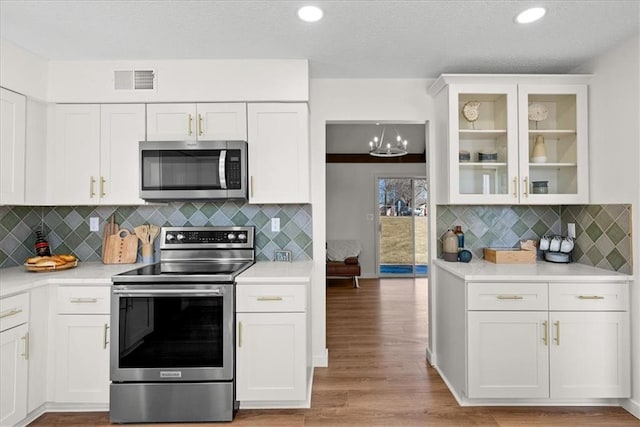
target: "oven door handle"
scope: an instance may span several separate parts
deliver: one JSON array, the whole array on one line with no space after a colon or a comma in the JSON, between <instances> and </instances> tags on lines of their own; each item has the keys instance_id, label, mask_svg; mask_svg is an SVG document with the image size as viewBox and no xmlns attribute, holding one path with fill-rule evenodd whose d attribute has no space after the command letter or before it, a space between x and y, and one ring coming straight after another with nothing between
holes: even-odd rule
<instances>
[{"instance_id":1,"label":"oven door handle","mask_svg":"<svg viewBox=\"0 0 640 427\"><path fill-rule=\"evenodd\" d=\"M218 174L219 172L219 176L220 188L223 189L227 189L226 176L226 158L227 150L220 150L219 163L218 168L219 166Z\"/></svg>"},{"instance_id":2,"label":"oven door handle","mask_svg":"<svg viewBox=\"0 0 640 427\"><path fill-rule=\"evenodd\" d=\"M154 290L136 289L113 289L113 294L126 297L150 297L166 295L178 295L201 296L221 295L222 293L220 289L158 289Z\"/></svg>"}]
</instances>

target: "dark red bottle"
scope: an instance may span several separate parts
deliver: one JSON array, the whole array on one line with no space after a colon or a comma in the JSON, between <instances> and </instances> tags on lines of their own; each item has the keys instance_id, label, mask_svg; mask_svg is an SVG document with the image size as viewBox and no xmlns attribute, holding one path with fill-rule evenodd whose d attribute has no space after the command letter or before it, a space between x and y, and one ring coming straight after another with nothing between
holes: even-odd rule
<instances>
[{"instance_id":1,"label":"dark red bottle","mask_svg":"<svg viewBox=\"0 0 640 427\"><path fill-rule=\"evenodd\" d=\"M51 256L50 248L48 241L44 237L41 230L37 230L36 235L37 239L35 245L35 252L37 256Z\"/></svg>"}]
</instances>

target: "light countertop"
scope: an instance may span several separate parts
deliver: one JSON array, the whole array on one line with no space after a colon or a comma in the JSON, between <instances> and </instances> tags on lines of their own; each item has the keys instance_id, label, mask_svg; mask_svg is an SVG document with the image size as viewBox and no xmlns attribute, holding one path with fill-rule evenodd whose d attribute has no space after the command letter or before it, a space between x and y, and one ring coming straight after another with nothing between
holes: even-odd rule
<instances>
[{"instance_id":1,"label":"light countertop","mask_svg":"<svg viewBox=\"0 0 640 427\"><path fill-rule=\"evenodd\" d=\"M538 261L534 264L498 264L482 260L474 260L469 263L455 262L448 262L437 258L435 265L467 281L492 282L514 280L520 281L525 280L553 282L555 280L579 282L599 282L604 280L619 281L633 280L633 276L576 263L563 264Z\"/></svg>"},{"instance_id":2,"label":"light countertop","mask_svg":"<svg viewBox=\"0 0 640 427\"><path fill-rule=\"evenodd\" d=\"M43 272L27 272L23 266L19 266L0 269L0 298L16 294L40 286L52 284L79 285L111 285L111 277L120 273L137 268L143 264L103 264L99 262L80 262L77 267L61 271ZM252 282L271 283L310 282L313 261L289 262L258 262L236 278L238 283Z\"/></svg>"}]
</instances>

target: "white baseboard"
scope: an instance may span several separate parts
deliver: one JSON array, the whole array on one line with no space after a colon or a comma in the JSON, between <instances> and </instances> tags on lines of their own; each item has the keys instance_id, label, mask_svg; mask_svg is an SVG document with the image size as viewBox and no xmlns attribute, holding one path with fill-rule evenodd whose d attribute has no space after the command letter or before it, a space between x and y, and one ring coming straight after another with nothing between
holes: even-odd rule
<instances>
[{"instance_id":1,"label":"white baseboard","mask_svg":"<svg viewBox=\"0 0 640 427\"><path fill-rule=\"evenodd\" d=\"M328 367L329 359L328 354L328 350L326 347L324 350L324 354L320 355L314 355L312 360L314 368L315 367Z\"/></svg>"},{"instance_id":2,"label":"white baseboard","mask_svg":"<svg viewBox=\"0 0 640 427\"><path fill-rule=\"evenodd\" d=\"M640 403L629 398L630 399L622 399L620 402L621 406L630 413L637 418L640 419Z\"/></svg>"},{"instance_id":3,"label":"white baseboard","mask_svg":"<svg viewBox=\"0 0 640 427\"><path fill-rule=\"evenodd\" d=\"M426 352L426 359L428 363L432 366L434 366L436 362L434 359L434 354L429 347L428 345L426 348L425 354Z\"/></svg>"}]
</instances>

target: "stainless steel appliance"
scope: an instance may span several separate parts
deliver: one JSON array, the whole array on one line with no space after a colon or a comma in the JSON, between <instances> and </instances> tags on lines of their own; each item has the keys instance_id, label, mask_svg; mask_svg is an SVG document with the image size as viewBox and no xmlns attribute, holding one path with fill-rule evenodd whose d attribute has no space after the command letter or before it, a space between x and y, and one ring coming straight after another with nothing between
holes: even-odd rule
<instances>
[{"instance_id":1,"label":"stainless steel appliance","mask_svg":"<svg viewBox=\"0 0 640 427\"><path fill-rule=\"evenodd\" d=\"M235 292L234 285L235 277L254 263L254 227L163 227L160 236L160 262L144 266L112 277L111 317L110 420L116 423L141 422L178 422L231 421L238 407L235 397Z\"/></svg>"},{"instance_id":2,"label":"stainless steel appliance","mask_svg":"<svg viewBox=\"0 0 640 427\"><path fill-rule=\"evenodd\" d=\"M173 200L247 199L247 143L243 141L140 141L139 146L140 176L140 195L142 199L163 201Z\"/></svg>"}]
</instances>

